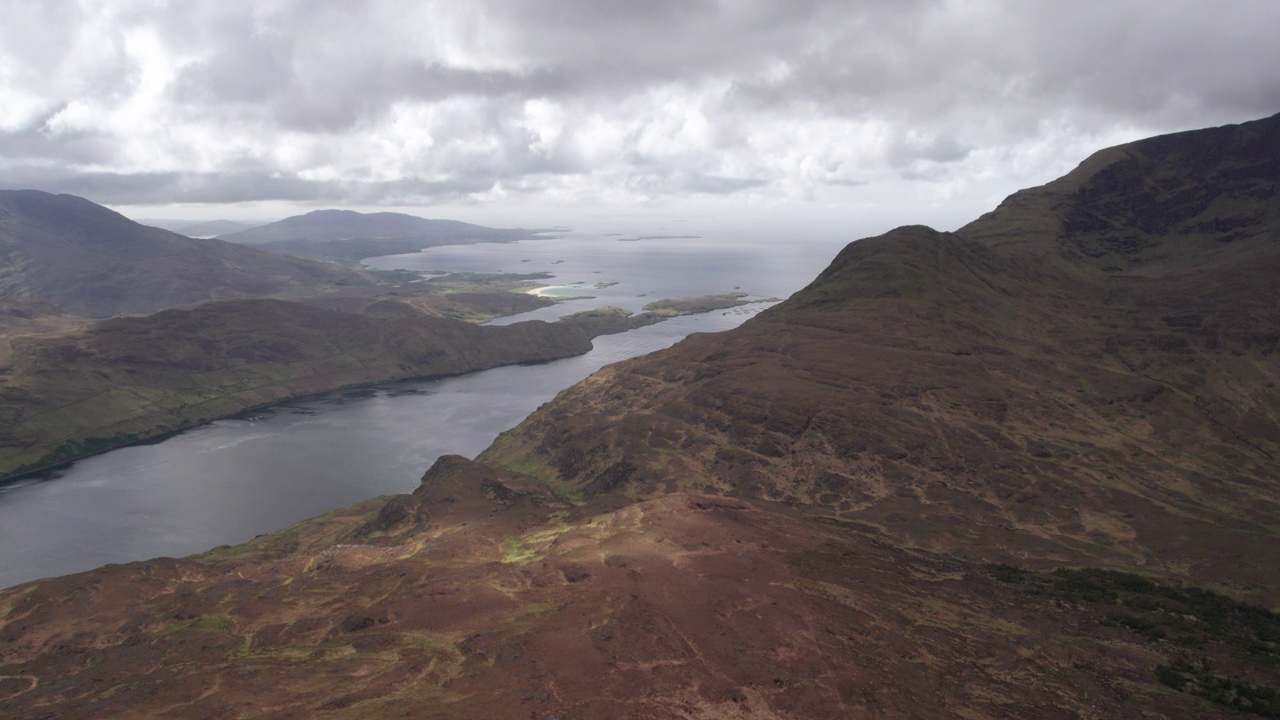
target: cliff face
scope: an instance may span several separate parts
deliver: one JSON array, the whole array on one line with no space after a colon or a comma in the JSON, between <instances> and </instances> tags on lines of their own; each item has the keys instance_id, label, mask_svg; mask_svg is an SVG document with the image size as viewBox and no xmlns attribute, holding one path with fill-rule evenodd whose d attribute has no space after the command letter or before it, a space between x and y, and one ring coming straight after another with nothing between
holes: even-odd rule
<instances>
[{"instance_id":1,"label":"cliff face","mask_svg":"<svg viewBox=\"0 0 1280 720\"><path fill-rule=\"evenodd\" d=\"M1273 119L1105 150L1062 180L1019 195L954 235L914 226L850 244L807 289L729 333L692 336L670 350L607 368L542 408L474 461L443 457L412 495L380 499L198 558L132 563L0 592L0 712L8 716L432 717L1173 718L1279 714L1280 615L1246 603L1279 603L1280 466L1275 152L1280 123Z\"/></svg>"}]
</instances>

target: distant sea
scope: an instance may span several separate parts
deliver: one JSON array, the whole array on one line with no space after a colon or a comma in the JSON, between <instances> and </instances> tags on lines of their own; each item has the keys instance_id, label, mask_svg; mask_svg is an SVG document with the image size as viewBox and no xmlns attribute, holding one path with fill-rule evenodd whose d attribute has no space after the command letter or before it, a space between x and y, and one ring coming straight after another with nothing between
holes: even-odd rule
<instances>
[{"instance_id":1,"label":"distant sea","mask_svg":"<svg viewBox=\"0 0 1280 720\"><path fill-rule=\"evenodd\" d=\"M650 237L631 235L607 236L571 233L558 237L524 240L513 243L446 246L411 254L388 256L366 260L364 265L377 269L400 269L458 272L550 273L555 277L538 282L554 287L557 296L589 296L593 299L570 300L552 307L497 321L507 323L528 319L553 320L567 314L606 305L639 311L646 303L661 299L738 292L760 299L787 296L811 281L830 261L844 244L831 241L802 241L767 236L750 238L713 234L694 237Z\"/></svg>"},{"instance_id":2,"label":"distant sea","mask_svg":"<svg viewBox=\"0 0 1280 720\"><path fill-rule=\"evenodd\" d=\"M217 421L150 445L122 448L0 489L0 587L113 563L202 552L218 545L238 543L316 515L375 496L412 491L424 471L442 454L477 455L499 434L558 393L604 365L670 346L690 333L731 329L768 305L763 303L679 318L619 335L599 337L588 355L539 365L505 367L458 377L336 392L278 406L250 417ZM595 299L569 301L497 322L548 319L608 304L634 310L653 300L740 291L756 299L788 296L812 280L838 252L843 242L770 237L746 240L730 235L651 239L572 233L511 243L452 246L365 261L371 268L445 271L553 273L544 283Z\"/></svg>"}]
</instances>

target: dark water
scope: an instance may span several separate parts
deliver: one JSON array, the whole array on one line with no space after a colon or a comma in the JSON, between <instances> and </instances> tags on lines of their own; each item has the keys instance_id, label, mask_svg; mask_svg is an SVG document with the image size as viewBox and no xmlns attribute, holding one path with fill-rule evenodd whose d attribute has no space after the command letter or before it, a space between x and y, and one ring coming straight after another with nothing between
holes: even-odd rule
<instances>
[{"instance_id":1,"label":"dark water","mask_svg":"<svg viewBox=\"0 0 1280 720\"><path fill-rule=\"evenodd\" d=\"M424 471L442 454L454 453L472 457L554 395L606 364L667 347L692 332L728 330L767 305L679 318L623 334L597 338L591 354L540 365L506 367L454 378L399 383L377 388L332 393L278 406L251 418L218 421L154 444L120 449L82 461L47 476L0 488L0 588L37 578L76 572L108 563L197 553L221 544L234 544L324 512L378 495L411 491ZM794 248L781 252L768 245L753 252L714 250L698 244L683 248L669 241L611 242L603 248L654 245L643 252L588 252L591 239L569 238L508 245L477 245L378 261L379 265L486 271L559 270L565 283L576 282L580 274L619 284L596 292L598 300L569 303L528 315L547 317L605 304L635 308L649 300L635 297L641 288L653 299L730 291L736 285L757 297L788 295L814 277L835 253L834 246L815 247L800 261Z\"/></svg>"}]
</instances>

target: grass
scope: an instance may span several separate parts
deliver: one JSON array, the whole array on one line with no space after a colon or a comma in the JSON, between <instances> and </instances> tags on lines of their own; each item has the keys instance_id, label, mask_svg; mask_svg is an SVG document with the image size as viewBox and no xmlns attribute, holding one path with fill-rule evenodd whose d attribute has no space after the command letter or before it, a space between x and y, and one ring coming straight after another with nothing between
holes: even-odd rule
<instances>
[{"instance_id":1,"label":"grass","mask_svg":"<svg viewBox=\"0 0 1280 720\"><path fill-rule=\"evenodd\" d=\"M1214 673L1210 660L1203 657L1196 661L1180 656L1169 664L1161 664L1156 671L1157 679L1163 684L1177 691L1191 694L1236 710L1271 718L1280 717L1280 692L1275 688L1257 685L1235 678Z\"/></svg>"},{"instance_id":2,"label":"grass","mask_svg":"<svg viewBox=\"0 0 1280 720\"><path fill-rule=\"evenodd\" d=\"M485 462L489 462L533 478L544 484L558 497L576 505L583 503L586 499L581 488L560 478L558 473L548 464L530 455L522 454L517 436L508 432L501 435L476 459Z\"/></svg>"},{"instance_id":3,"label":"grass","mask_svg":"<svg viewBox=\"0 0 1280 720\"><path fill-rule=\"evenodd\" d=\"M188 629L201 632L212 632L227 633L231 632L231 621L227 616L219 615L208 615L200 617L181 621L169 625L154 633L157 637L171 634Z\"/></svg>"},{"instance_id":4,"label":"grass","mask_svg":"<svg viewBox=\"0 0 1280 720\"><path fill-rule=\"evenodd\" d=\"M145 436L134 433L120 433L110 437L90 437L79 440L70 440L59 445L35 461L17 467L9 474L20 475L36 471L102 452L109 449L118 448L137 443L143 440Z\"/></svg>"},{"instance_id":5,"label":"grass","mask_svg":"<svg viewBox=\"0 0 1280 720\"><path fill-rule=\"evenodd\" d=\"M504 564L523 564L545 556L550 545L560 536L574 527L566 524L558 524L552 527L538 530L523 535L507 537L501 544Z\"/></svg>"}]
</instances>

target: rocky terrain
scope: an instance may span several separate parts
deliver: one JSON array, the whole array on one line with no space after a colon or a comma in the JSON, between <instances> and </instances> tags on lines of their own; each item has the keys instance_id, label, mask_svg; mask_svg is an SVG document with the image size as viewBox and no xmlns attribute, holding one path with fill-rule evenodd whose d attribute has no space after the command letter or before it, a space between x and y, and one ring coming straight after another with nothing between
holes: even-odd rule
<instances>
[{"instance_id":1,"label":"rocky terrain","mask_svg":"<svg viewBox=\"0 0 1280 720\"><path fill-rule=\"evenodd\" d=\"M1280 122L1277 118L1148 140L1100 152L1063 179L1018 194L956 234L912 226L850 244L808 288L728 333L692 336L669 350L611 366L555 398L475 460L442 457L412 495L379 498L204 556L136 563L27 584L0 593L0 714L9 717L472 718L1202 718L1280 715L1280 461L1280 266Z\"/></svg>"}]
</instances>

